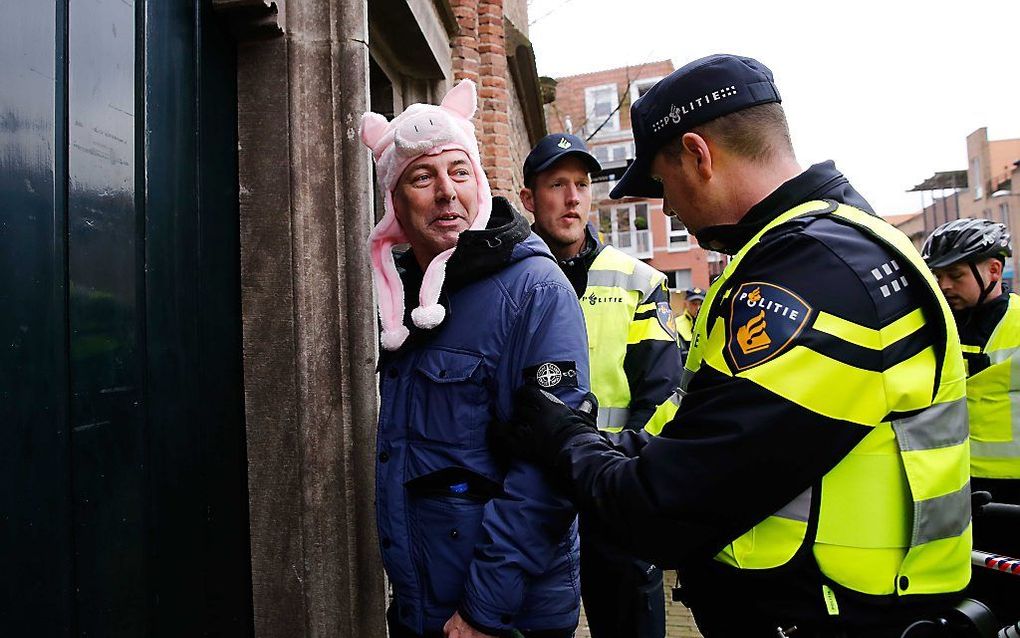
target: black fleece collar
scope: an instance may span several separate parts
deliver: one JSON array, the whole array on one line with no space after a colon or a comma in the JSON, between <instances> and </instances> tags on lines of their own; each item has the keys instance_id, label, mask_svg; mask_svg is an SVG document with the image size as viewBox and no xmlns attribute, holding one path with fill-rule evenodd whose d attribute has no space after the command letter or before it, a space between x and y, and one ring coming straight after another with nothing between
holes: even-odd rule
<instances>
[{"instance_id":1,"label":"black fleece collar","mask_svg":"<svg viewBox=\"0 0 1020 638\"><path fill-rule=\"evenodd\" d=\"M446 275L439 301L449 312L448 294L503 269L511 260L514 247L526 239L531 232L526 219L503 197L494 197L492 213L486 228L482 230L465 231L459 236L457 247L447 263ZM404 287L405 308L403 324L411 331L409 337L396 352L382 350L380 356L380 366L398 352L402 352L420 345L429 339L434 331L418 328L412 321L411 310L416 306L424 274L410 249L396 255L395 262Z\"/></svg>"},{"instance_id":2,"label":"black fleece collar","mask_svg":"<svg viewBox=\"0 0 1020 638\"><path fill-rule=\"evenodd\" d=\"M707 227L695 234L699 244L704 248L734 255L756 234L775 218L802 203L823 198L854 206L872 214L872 207L849 183L846 177L835 168L834 162L827 161L814 165L782 185L750 209L738 223Z\"/></svg>"}]
</instances>

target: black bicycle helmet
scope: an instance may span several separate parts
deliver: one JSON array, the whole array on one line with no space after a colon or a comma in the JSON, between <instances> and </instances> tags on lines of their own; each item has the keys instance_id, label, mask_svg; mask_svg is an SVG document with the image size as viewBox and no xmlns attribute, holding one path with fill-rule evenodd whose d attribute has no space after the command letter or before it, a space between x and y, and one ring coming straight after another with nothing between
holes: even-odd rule
<instances>
[{"instance_id":1,"label":"black bicycle helmet","mask_svg":"<svg viewBox=\"0 0 1020 638\"><path fill-rule=\"evenodd\" d=\"M958 263L973 263L995 257L1002 259L1012 255L1011 238L1009 232L1004 224L986 219L960 218L943 224L934 230L924 243L921 254L929 268L942 268Z\"/></svg>"}]
</instances>

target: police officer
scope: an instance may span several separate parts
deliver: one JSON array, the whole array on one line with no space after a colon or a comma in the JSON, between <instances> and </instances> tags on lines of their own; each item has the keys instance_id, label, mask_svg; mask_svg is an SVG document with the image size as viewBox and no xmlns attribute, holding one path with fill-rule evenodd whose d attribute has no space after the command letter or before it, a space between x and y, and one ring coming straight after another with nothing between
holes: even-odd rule
<instances>
[{"instance_id":1,"label":"police officer","mask_svg":"<svg viewBox=\"0 0 1020 638\"><path fill-rule=\"evenodd\" d=\"M602 169L581 138L563 132L545 136L530 152L523 165L524 188L520 194L523 205L535 216L533 231L547 243L579 297L588 333L592 390L600 402L597 426L609 432L646 429L656 434L675 412L677 403L670 400L680 382L682 366L664 275L645 263L617 249L600 243L586 223L592 200L590 173ZM612 540L581 518L581 592L592 638L659 638L666 634L662 570L615 548Z\"/></svg>"},{"instance_id":2,"label":"police officer","mask_svg":"<svg viewBox=\"0 0 1020 638\"><path fill-rule=\"evenodd\" d=\"M985 219L962 218L940 225L925 241L921 254L934 274L956 318L968 373L967 392L970 425L972 489L991 492L993 501L1020 504L1020 416L1011 405L1020 399L1020 375L1015 372L1017 350L1020 346L1020 297L1004 291L1002 280L1005 261L1012 253L1010 234L1003 224ZM989 605L1003 623L1020 620L1020 591L1013 577L987 570L977 570L970 591L972 596ZM975 522L975 547L981 550L1016 557L1020 556L1020 528L1015 521L978 517Z\"/></svg>"},{"instance_id":3,"label":"police officer","mask_svg":"<svg viewBox=\"0 0 1020 638\"><path fill-rule=\"evenodd\" d=\"M681 347L685 358L690 348L693 337L694 323L705 297L705 293L701 288L695 287L686 290L684 297L684 312L677 321L677 330Z\"/></svg>"},{"instance_id":4,"label":"police officer","mask_svg":"<svg viewBox=\"0 0 1020 638\"><path fill-rule=\"evenodd\" d=\"M733 256L710 289L698 316L682 385L686 394L675 417L657 438L625 437L611 444L595 432L590 415L559 404L537 391L519 392L515 419L492 429L493 444L545 466L567 485L577 506L646 559L680 571L682 593L704 636L897 636L914 620L936 614L960 597L969 580L971 537L964 366L954 320L928 269L906 237L879 218L830 161L802 169L795 158L773 73L755 59L715 54L691 63L664 78L631 106L637 156L611 196L664 197L664 209L678 216L704 246Z\"/></svg>"}]
</instances>

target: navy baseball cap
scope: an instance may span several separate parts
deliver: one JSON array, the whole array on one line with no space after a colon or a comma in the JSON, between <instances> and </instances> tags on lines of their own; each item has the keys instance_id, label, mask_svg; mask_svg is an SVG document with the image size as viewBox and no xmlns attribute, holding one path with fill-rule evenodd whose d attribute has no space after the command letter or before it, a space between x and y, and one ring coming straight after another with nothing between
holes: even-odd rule
<instances>
[{"instance_id":1,"label":"navy baseball cap","mask_svg":"<svg viewBox=\"0 0 1020 638\"><path fill-rule=\"evenodd\" d=\"M569 155L576 155L585 162L589 172L601 171L602 167L599 162L589 151L583 140L575 135L563 133L555 133L543 137L534 147L525 160L523 166L523 173L525 182L529 182L531 177L549 168L556 162Z\"/></svg>"},{"instance_id":2,"label":"navy baseball cap","mask_svg":"<svg viewBox=\"0 0 1020 638\"><path fill-rule=\"evenodd\" d=\"M685 295L685 300L705 300L705 292L701 288L695 287L686 290Z\"/></svg>"},{"instance_id":3,"label":"navy baseball cap","mask_svg":"<svg viewBox=\"0 0 1020 638\"><path fill-rule=\"evenodd\" d=\"M761 63L751 58L725 54L715 54L689 63L658 82L631 106L631 117L636 157L610 194L610 198L617 199L627 196L661 198L663 194L662 185L651 178L651 164L658 150L670 140L698 126L725 115L761 104L782 102L771 71Z\"/></svg>"}]
</instances>

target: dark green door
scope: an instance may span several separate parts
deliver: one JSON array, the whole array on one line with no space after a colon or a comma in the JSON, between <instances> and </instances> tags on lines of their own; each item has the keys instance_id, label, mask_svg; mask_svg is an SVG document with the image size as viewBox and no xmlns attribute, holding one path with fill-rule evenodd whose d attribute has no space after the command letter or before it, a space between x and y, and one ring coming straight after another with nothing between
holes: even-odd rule
<instances>
[{"instance_id":1,"label":"dark green door","mask_svg":"<svg viewBox=\"0 0 1020 638\"><path fill-rule=\"evenodd\" d=\"M0 635L80 636L247 636L252 634L240 334L234 46L203 1L62 0L8 3L0 34L0 266Z\"/></svg>"}]
</instances>

